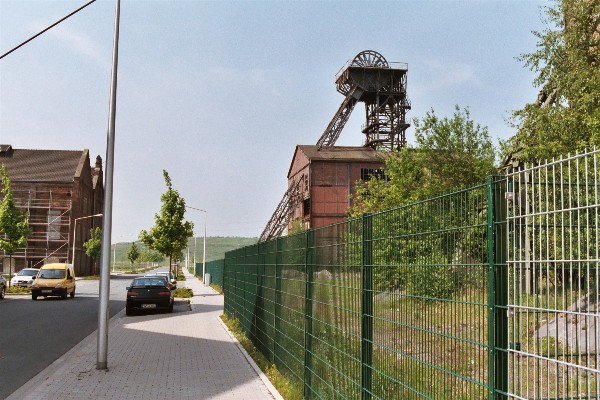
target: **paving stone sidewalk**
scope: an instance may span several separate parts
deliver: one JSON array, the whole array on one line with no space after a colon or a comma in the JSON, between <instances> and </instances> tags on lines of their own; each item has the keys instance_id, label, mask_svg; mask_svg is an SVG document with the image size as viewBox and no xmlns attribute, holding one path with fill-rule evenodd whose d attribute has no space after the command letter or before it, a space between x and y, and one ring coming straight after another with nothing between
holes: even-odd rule
<instances>
[{"instance_id":1,"label":"paving stone sidewalk","mask_svg":"<svg viewBox=\"0 0 600 400\"><path fill-rule=\"evenodd\" d=\"M221 399L244 400L283 399L256 367L234 338L229 334L219 318L223 310L223 297L186 272L186 281L178 284L192 288L194 295L189 304L179 301L173 313L126 317L123 310L110 320L109 328L108 371L95 370L97 351L97 332L93 333L8 397L8 400L81 399L142 399L146 400L163 399L183 400L194 399Z\"/></svg>"}]
</instances>

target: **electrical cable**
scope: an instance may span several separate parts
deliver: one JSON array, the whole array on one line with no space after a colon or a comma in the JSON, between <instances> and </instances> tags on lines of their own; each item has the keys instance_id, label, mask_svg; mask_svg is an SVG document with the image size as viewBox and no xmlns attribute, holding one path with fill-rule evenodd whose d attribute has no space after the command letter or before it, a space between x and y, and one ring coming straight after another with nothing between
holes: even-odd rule
<instances>
[{"instance_id":1,"label":"electrical cable","mask_svg":"<svg viewBox=\"0 0 600 400\"><path fill-rule=\"evenodd\" d=\"M71 13L43 30L11 50L3 54L0 58L1 59L23 46L52 28L70 17L83 9L96 1L97 0L91 0L86 4Z\"/></svg>"}]
</instances>

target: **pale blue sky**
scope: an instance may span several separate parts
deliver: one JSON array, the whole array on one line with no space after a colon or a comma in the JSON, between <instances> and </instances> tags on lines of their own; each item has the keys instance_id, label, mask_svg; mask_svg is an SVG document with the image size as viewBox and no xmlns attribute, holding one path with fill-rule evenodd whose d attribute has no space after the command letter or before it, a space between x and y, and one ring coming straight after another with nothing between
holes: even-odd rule
<instances>
[{"instance_id":1,"label":"pale blue sky","mask_svg":"<svg viewBox=\"0 0 600 400\"><path fill-rule=\"evenodd\" d=\"M408 92L412 105L408 118L422 117L432 107L438 116L450 116L455 104L469 108L475 121L488 127L492 138L506 139L514 134L505 121L512 111L535 99L538 91L532 85L533 75L514 57L535 49L536 40L531 31L542 29L541 8L547 1L166 1L122 0L117 105L113 231L113 242L135 240L140 230L150 228L165 188L161 170L166 169L189 206L208 210L208 236L259 236L287 187L286 175L296 144L315 144L344 98L334 88L335 73L361 50L377 50L390 62L408 62ZM92 160L99 154L105 160L114 13L114 0L100 0L39 38L0 61L0 142L17 148L90 149ZM0 50L1 54L84 4L86 0L0 0ZM364 121L363 104L358 104L337 145L362 145L360 126ZM195 233L203 234L204 214L190 210L186 216L196 224ZM411 142L414 129L409 128L407 136Z\"/></svg>"}]
</instances>

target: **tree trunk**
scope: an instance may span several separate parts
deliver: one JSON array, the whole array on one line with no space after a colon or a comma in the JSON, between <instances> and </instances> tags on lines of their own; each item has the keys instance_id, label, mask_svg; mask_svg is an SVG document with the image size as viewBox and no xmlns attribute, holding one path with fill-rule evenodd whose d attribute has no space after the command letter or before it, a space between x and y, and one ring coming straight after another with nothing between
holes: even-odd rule
<instances>
[{"instance_id":1,"label":"tree trunk","mask_svg":"<svg viewBox=\"0 0 600 400\"><path fill-rule=\"evenodd\" d=\"M9 275L8 286L11 287L12 274L12 254L13 253L9 254Z\"/></svg>"}]
</instances>

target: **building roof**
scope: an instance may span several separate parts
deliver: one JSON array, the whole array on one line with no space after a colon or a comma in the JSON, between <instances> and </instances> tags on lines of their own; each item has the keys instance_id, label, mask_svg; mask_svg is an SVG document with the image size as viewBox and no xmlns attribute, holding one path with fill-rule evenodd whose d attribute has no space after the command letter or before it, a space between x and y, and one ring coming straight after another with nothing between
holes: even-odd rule
<instances>
[{"instance_id":1,"label":"building roof","mask_svg":"<svg viewBox=\"0 0 600 400\"><path fill-rule=\"evenodd\" d=\"M381 162L385 157L385 153L373 149L369 147L343 146L323 147L319 150L318 145L298 145L296 149L303 152L310 160L333 161L354 161Z\"/></svg>"},{"instance_id":2,"label":"building roof","mask_svg":"<svg viewBox=\"0 0 600 400\"><path fill-rule=\"evenodd\" d=\"M73 182L74 178L81 174L81 170L89 153L88 149L80 150L47 150L15 149L8 145L0 145L0 163L6 167L9 177L12 182L17 182L21 181L28 182L34 181L39 182Z\"/></svg>"}]
</instances>

